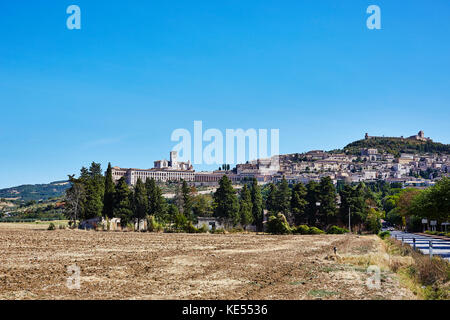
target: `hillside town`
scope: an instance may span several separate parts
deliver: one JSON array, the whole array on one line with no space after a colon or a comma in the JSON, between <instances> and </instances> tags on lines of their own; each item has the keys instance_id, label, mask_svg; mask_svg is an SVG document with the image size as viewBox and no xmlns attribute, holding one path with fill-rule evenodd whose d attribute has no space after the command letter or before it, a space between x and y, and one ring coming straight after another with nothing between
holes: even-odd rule
<instances>
[{"instance_id":1,"label":"hillside town","mask_svg":"<svg viewBox=\"0 0 450 320\"><path fill-rule=\"evenodd\" d=\"M335 185L340 181L344 183L355 183L381 180L391 183L400 183L406 187L426 187L434 185L436 179L450 175L450 158L449 154L427 153L402 153L398 156L385 152L381 152L375 148L361 148L359 155L344 153L327 152L322 150L315 150L304 153L298 153L275 156L268 159L259 159L236 165L233 169L226 168L214 171L196 171L190 162L178 162L176 150L171 152L169 160L159 160L154 162L154 169L140 169L113 167L113 177L116 182L123 176L129 185L135 185L139 178L144 182L147 178L162 182L183 180L196 185L217 185L224 174L234 183L244 182L254 178L261 184L280 181L284 178L291 184L301 182L305 184L311 181L319 182L322 177L330 177ZM418 141L424 142L433 140L424 137L424 133L421 131L416 135L406 138L400 137L391 139ZM365 141L377 138L365 134Z\"/></svg>"}]
</instances>

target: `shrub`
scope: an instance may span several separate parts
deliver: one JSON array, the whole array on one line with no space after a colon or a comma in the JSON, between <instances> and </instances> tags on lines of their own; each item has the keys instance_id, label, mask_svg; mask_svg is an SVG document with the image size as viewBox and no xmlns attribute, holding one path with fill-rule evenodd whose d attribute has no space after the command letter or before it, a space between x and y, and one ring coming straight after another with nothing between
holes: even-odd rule
<instances>
[{"instance_id":1,"label":"shrub","mask_svg":"<svg viewBox=\"0 0 450 320\"><path fill-rule=\"evenodd\" d=\"M191 223L193 222L189 222L187 223L182 227L182 231L186 232L187 233L197 233L198 231L198 229Z\"/></svg>"},{"instance_id":2,"label":"shrub","mask_svg":"<svg viewBox=\"0 0 450 320\"><path fill-rule=\"evenodd\" d=\"M244 232L244 229L241 227L235 227L230 230L228 231L231 233L239 233Z\"/></svg>"},{"instance_id":3,"label":"shrub","mask_svg":"<svg viewBox=\"0 0 450 320\"><path fill-rule=\"evenodd\" d=\"M295 228L294 228L293 232L296 234L306 235L311 233L308 232L310 232L310 228L306 225L300 225Z\"/></svg>"},{"instance_id":4,"label":"shrub","mask_svg":"<svg viewBox=\"0 0 450 320\"><path fill-rule=\"evenodd\" d=\"M423 293L426 299L449 299L448 284L450 280L450 264L442 258L436 256L430 259L429 256L413 250L410 246L402 246L400 241L392 239L386 239L385 241L388 246L388 252L395 255L410 256L412 259L412 263L404 268L407 274L412 280L423 288ZM393 265L391 261L390 267L392 271L397 271L402 269L402 264L398 263Z\"/></svg>"},{"instance_id":5,"label":"shrub","mask_svg":"<svg viewBox=\"0 0 450 320\"><path fill-rule=\"evenodd\" d=\"M47 229L48 230L55 230L56 228L55 224L54 223L50 223Z\"/></svg>"},{"instance_id":6,"label":"shrub","mask_svg":"<svg viewBox=\"0 0 450 320\"><path fill-rule=\"evenodd\" d=\"M163 226L159 223L158 223L154 217L155 216L149 216L147 219L147 230L150 232L159 232L163 231Z\"/></svg>"},{"instance_id":7,"label":"shrub","mask_svg":"<svg viewBox=\"0 0 450 320\"><path fill-rule=\"evenodd\" d=\"M225 229L221 228L219 228L211 230L211 233L218 234L224 234L226 233Z\"/></svg>"},{"instance_id":8,"label":"shrub","mask_svg":"<svg viewBox=\"0 0 450 320\"><path fill-rule=\"evenodd\" d=\"M384 238L390 237L390 232L388 231L382 231L384 232L381 232L377 235L382 239L386 239Z\"/></svg>"},{"instance_id":9,"label":"shrub","mask_svg":"<svg viewBox=\"0 0 450 320\"><path fill-rule=\"evenodd\" d=\"M327 233L330 234L344 234L349 232L350 231L344 228L341 228L337 226L332 226L328 228Z\"/></svg>"},{"instance_id":10,"label":"shrub","mask_svg":"<svg viewBox=\"0 0 450 320\"><path fill-rule=\"evenodd\" d=\"M66 225L62 224L60 224L59 227L60 230L62 230L66 229Z\"/></svg>"},{"instance_id":11,"label":"shrub","mask_svg":"<svg viewBox=\"0 0 450 320\"><path fill-rule=\"evenodd\" d=\"M279 214L271 216L268 221L267 224L267 232L273 234L290 234L291 232L290 226L287 222L286 218L283 214L279 213Z\"/></svg>"},{"instance_id":12,"label":"shrub","mask_svg":"<svg viewBox=\"0 0 450 320\"><path fill-rule=\"evenodd\" d=\"M98 231L104 231L105 229L105 225L103 223L99 222L96 226L95 230Z\"/></svg>"},{"instance_id":13,"label":"shrub","mask_svg":"<svg viewBox=\"0 0 450 320\"><path fill-rule=\"evenodd\" d=\"M380 213L373 209L370 209L370 211L367 216L365 220L365 226L368 231L374 234L378 234L380 231L382 226L381 223L379 214Z\"/></svg>"},{"instance_id":14,"label":"shrub","mask_svg":"<svg viewBox=\"0 0 450 320\"><path fill-rule=\"evenodd\" d=\"M187 218L181 213L177 213L174 220L174 226L175 230L179 232L181 231L185 231L186 227L187 229L188 222Z\"/></svg>"},{"instance_id":15,"label":"shrub","mask_svg":"<svg viewBox=\"0 0 450 320\"><path fill-rule=\"evenodd\" d=\"M428 230L424 232L427 234L432 235L444 236L448 236L446 237L450 236L450 233L446 233L441 231L432 231Z\"/></svg>"},{"instance_id":16,"label":"shrub","mask_svg":"<svg viewBox=\"0 0 450 320\"><path fill-rule=\"evenodd\" d=\"M426 286L424 290L424 294L426 299L431 300L448 300L449 295L448 290L442 289L436 286Z\"/></svg>"},{"instance_id":17,"label":"shrub","mask_svg":"<svg viewBox=\"0 0 450 320\"><path fill-rule=\"evenodd\" d=\"M415 254L415 264L417 271L417 277L420 282L421 283L426 286L436 284L437 282L444 283L450 280L450 270L448 262L443 259L439 257L434 257L431 259L425 255L421 255Z\"/></svg>"},{"instance_id":18,"label":"shrub","mask_svg":"<svg viewBox=\"0 0 450 320\"><path fill-rule=\"evenodd\" d=\"M310 227L309 232L309 234L314 234L314 235L318 234L322 234L326 233L322 230L316 227Z\"/></svg>"},{"instance_id":19,"label":"shrub","mask_svg":"<svg viewBox=\"0 0 450 320\"><path fill-rule=\"evenodd\" d=\"M204 224L199 228L197 229L198 231L198 233L207 233L209 231L207 226Z\"/></svg>"},{"instance_id":20,"label":"shrub","mask_svg":"<svg viewBox=\"0 0 450 320\"><path fill-rule=\"evenodd\" d=\"M70 222L69 220L68 227L71 229L76 229L77 227L77 223L71 220Z\"/></svg>"}]
</instances>

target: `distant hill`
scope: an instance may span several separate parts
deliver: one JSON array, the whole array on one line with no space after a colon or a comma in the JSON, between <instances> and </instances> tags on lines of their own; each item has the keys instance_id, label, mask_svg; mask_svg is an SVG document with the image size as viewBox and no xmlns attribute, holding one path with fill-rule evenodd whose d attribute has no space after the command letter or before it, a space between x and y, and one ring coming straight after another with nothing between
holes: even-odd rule
<instances>
[{"instance_id":1,"label":"distant hill","mask_svg":"<svg viewBox=\"0 0 450 320\"><path fill-rule=\"evenodd\" d=\"M405 138L397 138L371 137L373 138L360 140L353 142L344 147L343 150L332 150L333 153L343 152L354 155L359 155L362 148L376 148L381 153L386 152L398 156L402 153L420 153L422 154L427 153L446 154L450 154L450 145L434 142L429 140L427 141L423 141Z\"/></svg>"},{"instance_id":2,"label":"distant hill","mask_svg":"<svg viewBox=\"0 0 450 320\"><path fill-rule=\"evenodd\" d=\"M33 200L37 201L42 200L47 200L50 198L59 197L64 195L66 189L70 187L69 181L58 181L47 184L25 185L4 189L0 189L0 198L11 199L15 199L27 201Z\"/></svg>"}]
</instances>

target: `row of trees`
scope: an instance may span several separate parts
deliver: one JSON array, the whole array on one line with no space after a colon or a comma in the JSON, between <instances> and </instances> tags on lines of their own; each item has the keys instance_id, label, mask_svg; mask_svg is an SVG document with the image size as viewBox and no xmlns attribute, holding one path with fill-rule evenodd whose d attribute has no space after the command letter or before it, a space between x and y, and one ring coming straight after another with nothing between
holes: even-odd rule
<instances>
[{"instance_id":1,"label":"row of trees","mask_svg":"<svg viewBox=\"0 0 450 320\"><path fill-rule=\"evenodd\" d=\"M240 192L239 197L233 187L230 179L225 174L219 182L219 187L216 191L213 197L213 210L214 216L231 224L234 226L240 225L244 227L252 224L256 225L257 229L262 231L263 223L263 200L260 187L259 186L256 179L252 179L250 186L244 185Z\"/></svg>"},{"instance_id":2,"label":"row of trees","mask_svg":"<svg viewBox=\"0 0 450 320\"><path fill-rule=\"evenodd\" d=\"M381 202L379 197L391 189L383 185L367 186L363 183L353 186L346 184L335 187L330 177L324 177L319 182L311 181L306 185L299 183L291 185L283 178L279 184L267 184L262 190L255 179L249 180L238 193L233 187L231 181L225 174L219 182L219 187L213 195L196 194L196 189L189 186L184 180L177 188L175 198L168 200L163 197L161 189L153 179L145 181L138 180L133 188L129 187L123 177L116 184L112 177L112 172L110 163L104 176L101 170L100 164L93 162L89 168L82 168L79 177L70 176L71 187L66 194L66 214L73 220L83 220L101 216L110 218L115 217L121 218L122 226L134 220L140 221L148 216L153 216L158 223L171 224L181 220L194 223L198 216L214 216L233 226L242 226L255 225L258 230L263 230L264 208L271 215L283 214L292 225L306 224L324 229L331 225L348 226L350 212L352 229L376 231L380 228L380 219L384 216L384 212L378 209Z\"/></svg>"},{"instance_id":3,"label":"row of trees","mask_svg":"<svg viewBox=\"0 0 450 320\"><path fill-rule=\"evenodd\" d=\"M111 218L116 217L121 219L122 226L128 225L135 218L138 222L148 216L153 216L158 222L174 221L177 215L181 213L185 215L187 219L192 220L193 203L192 190L184 181L176 198L175 204L169 204L163 196L161 188L156 183L154 179L148 179L145 183L139 179L133 189L130 188L123 177L118 180L117 184L113 182L111 165L109 164L104 177L102 174L100 164L93 162L89 169L83 167L80 173L80 177L68 176L72 185L66 192L66 214L73 220L84 220L102 216L106 218Z\"/></svg>"},{"instance_id":4,"label":"row of trees","mask_svg":"<svg viewBox=\"0 0 450 320\"><path fill-rule=\"evenodd\" d=\"M383 204L387 213L387 220L392 224L401 227L405 227L412 231L419 231L423 228L421 221L424 218L437 221L439 225L450 220L450 178L444 177L433 186L423 190L411 188L403 189L385 198Z\"/></svg>"},{"instance_id":5,"label":"row of trees","mask_svg":"<svg viewBox=\"0 0 450 320\"><path fill-rule=\"evenodd\" d=\"M378 210L374 196L370 189L362 183L355 186L345 184L338 193L330 177L323 177L319 183L311 180L306 186L301 183L297 183L290 188L285 178L278 185L270 184L266 204L267 210L273 215L280 213L286 216L287 220L292 224L298 225L305 224L324 229L332 225L339 225L348 226L349 214L351 215L351 227L360 230L366 229L375 232L380 228L380 219L384 214ZM340 198L340 205L338 202Z\"/></svg>"},{"instance_id":6,"label":"row of trees","mask_svg":"<svg viewBox=\"0 0 450 320\"><path fill-rule=\"evenodd\" d=\"M66 213L71 220L84 220L102 216L106 218L120 217L122 227L134 220L138 222L148 216L153 216L156 222L167 225L174 224L195 223L197 216L214 216L224 220L233 226L254 224L262 231L263 213L263 201L260 188L256 180L252 181L250 186L244 185L239 195L234 189L230 180L224 175L220 182L219 187L213 196L196 194L196 189L190 186L184 181L178 186L174 200L167 200L163 197L161 188L157 185L154 179L149 179L144 182L138 178L134 188L130 188L123 177L114 184L110 163L104 177L102 174L100 164L93 162L89 169L82 167L79 178L70 175L71 188L66 191Z\"/></svg>"},{"instance_id":7,"label":"row of trees","mask_svg":"<svg viewBox=\"0 0 450 320\"><path fill-rule=\"evenodd\" d=\"M378 232L381 227L380 219L384 217L384 212L379 210L375 193L368 187L362 183L356 186L344 185L339 193L329 177L322 178L320 182L311 181L306 185L299 183L290 186L284 177L279 184L269 184L261 191L255 179L249 186L244 185L240 192L240 197L237 196L228 178L224 176L219 183L219 188L214 196L214 215L231 222L234 226L239 223L243 226L250 224L256 224L258 230L262 230L263 208L268 211L269 216L276 216L280 213L284 215L289 223L295 225L305 224L323 229L335 224L348 226L349 212L351 216L351 225L353 229ZM339 198L341 203L337 203Z\"/></svg>"}]
</instances>

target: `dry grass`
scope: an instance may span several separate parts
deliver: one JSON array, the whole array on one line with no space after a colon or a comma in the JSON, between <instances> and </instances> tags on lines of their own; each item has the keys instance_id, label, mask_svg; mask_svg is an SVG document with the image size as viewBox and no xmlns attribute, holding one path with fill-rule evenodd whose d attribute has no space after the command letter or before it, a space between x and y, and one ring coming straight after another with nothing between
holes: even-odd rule
<instances>
[{"instance_id":1,"label":"dry grass","mask_svg":"<svg viewBox=\"0 0 450 320\"><path fill-rule=\"evenodd\" d=\"M413 290L420 293L426 299L446 299L450 298L450 264L442 258L435 256L431 259L428 255L425 255L418 251L416 251L408 245L402 245L401 241L387 238L384 242L385 249L391 258L390 269L402 275L404 280L409 283L409 287L415 287Z\"/></svg>"},{"instance_id":2,"label":"dry grass","mask_svg":"<svg viewBox=\"0 0 450 320\"><path fill-rule=\"evenodd\" d=\"M348 263L366 268L372 265L375 265L386 271L390 270L394 271L394 272L400 268L410 266L413 262L412 256L402 255L392 255L387 247L386 243L385 243L374 236L372 237L376 240L375 244L376 250L369 251L364 254L359 255L357 254L352 254L340 256L339 262Z\"/></svg>"},{"instance_id":3,"label":"dry grass","mask_svg":"<svg viewBox=\"0 0 450 320\"><path fill-rule=\"evenodd\" d=\"M278 236L247 234L177 234L64 230L46 231L44 225L0 224L0 299L236 299L415 299L413 293L400 285L396 275L391 272L382 272L382 289L373 290L367 287L366 282L369 277L366 266L373 263L383 263L382 247L377 237L349 235L301 235ZM67 267L75 264L81 269L81 289L69 290L66 285L68 275ZM338 249L339 256L334 255L333 247Z\"/></svg>"}]
</instances>

